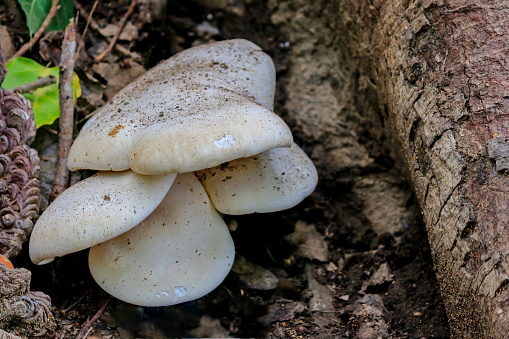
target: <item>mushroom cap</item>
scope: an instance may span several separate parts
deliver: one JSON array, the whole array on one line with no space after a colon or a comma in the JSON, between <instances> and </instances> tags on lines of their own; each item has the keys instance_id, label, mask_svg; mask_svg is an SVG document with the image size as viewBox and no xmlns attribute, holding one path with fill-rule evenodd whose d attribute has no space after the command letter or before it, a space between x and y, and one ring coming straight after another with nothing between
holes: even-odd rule
<instances>
[{"instance_id":1,"label":"mushroom cap","mask_svg":"<svg viewBox=\"0 0 509 339\"><path fill-rule=\"evenodd\" d=\"M77 183L66 190L53 201L39 218L34 227L30 240L29 249L31 260L36 264L44 264L50 262L57 256L61 256L87 248L112 238L127 231L145 219L160 203L170 188L177 174L168 174L153 176L144 176L131 171L122 172L99 172L95 175Z\"/></svg>"},{"instance_id":2,"label":"mushroom cap","mask_svg":"<svg viewBox=\"0 0 509 339\"><path fill-rule=\"evenodd\" d=\"M91 248L89 256L89 267L95 281L106 291L115 297L126 302L142 306L166 306L196 299L212 291L224 280L231 268L235 254L233 242L226 225L211 203L205 191L193 173L179 174L174 184L161 204L151 215L131 230L115 238Z\"/></svg>"},{"instance_id":3,"label":"mushroom cap","mask_svg":"<svg viewBox=\"0 0 509 339\"><path fill-rule=\"evenodd\" d=\"M291 208L299 203L315 189L318 179L317 171L312 162L300 147L294 144L289 148L276 148L248 158L237 159L213 168L197 171L197 176L207 192L211 200L218 211L225 214L238 215L258 212L259 213L272 212Z\"/></svg>"},{"instance_id":4,"label":"mushroom cap","mask_svg":"<svg viewBox=\"0 0 509 339\"><path fill-rule=\"evenodd\" d=\"M253 155L275 147L289 146L293 143L293 138L288 127L279 117L269 110L235 93L216 88L210 88L206 91L195 93L201 97L194 102L190 112L179 111L180 116L174 116L173 119L150 126L143 132L139 133L140 137L133 148L130 157L130 165L133 171L143 174L154 174L172 172L189 172L215 166L230 160Z\"/></svg>"},{"instance_id":5,"label":"mushroom cap","mask_svg":"<svg viewBox=\"0 0 509 339\"><path fill-rule=\"evenodd\" d=\"M208 86L222 87L248 97L257 103L269 109L273 109L276 73L273 61L259 46L245 39L232 39L194 47L180 52L161 64L157 70L164 81L170 73L177 79L182 80L192 79L192 83L198 83Z\"/></svg>"},{"instance_id":6,"label":"mushroom cap","mask_svg":"<svg viewBox=\"0 0 509 339\"><path fill-rule=\"evenodd\" d=\"M245 40L237 39L192 48L182 52L153 68L115 95L111 102L97 110L95 115L85 124L70 150L68 165L70 169L124 170L131 167L130 161L139 157L141 145L137 147L136 156L132 156L131 152L139 141L144 145L154 143L150 140L154 131L166 133L165 138L177 144L174 148L184 148L177 143L186 142L186 138L173 137L171 133L185 129L194 136L213 134L220 144L228 145L234 132L230 127L243 121L245 125L252 124L255 116L257 125L266 125L267 133L256 136L256 142L264 145L265 149L251 151L252 141L245 145L237 141L232 149L236 149L239 156L254 154L275 147L289 146L292 140L290 131L283 121L272 112L275 84L275 70L271 59L257 45ZM215 145L207 145L208 140L200 143L206 146L197 158L197 164L175 172L193 171L204 167L195 168ZM156 142L158 157L166 156L165 151L167 145L160 145ZM161 173L162 169L155 172L144 169L140 173L150 174ZM281 135L280 139L273 137L270 133ZM144 167L139 164L143 160L135 160L137 166ZM226 158L212 166L231 159ZM199 129L195 129L198 124L194 120L200 121ZM176 160L170 158L167 162L172 163ZM174 126L168 130L164 130L169 126Z\"/></svg>"}]
</instances>

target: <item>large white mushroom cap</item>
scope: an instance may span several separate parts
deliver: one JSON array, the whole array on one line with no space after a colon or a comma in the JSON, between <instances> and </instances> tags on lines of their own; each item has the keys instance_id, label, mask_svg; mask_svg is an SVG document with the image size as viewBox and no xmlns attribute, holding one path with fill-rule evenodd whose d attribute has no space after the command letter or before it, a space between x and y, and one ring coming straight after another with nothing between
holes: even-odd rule
<instances>
[{"instance_id":1,"label":"large white mushroom cap","mask_svg":"<svg viewBox=\"0 0 509 339\"><path fill-rule=\"evenodd\" d=\"M123 172L100 172L93 176L77 183L66 190L53 201L39 218L35 225L30 239L29 248L31 260L37 264L44 264L50 262L56 257L88 248L125 232L138 224L148 216L161 202L170 188L177 174L168 174L153 176L145 176L129 171Z\"/></svg>"},{"instance_id":2,"label":"large white mushroom cap","mask_svg":"<svg viewBox=\"0 0 509 339\"><path fill-rule=\"evenodd\" d=\"M278 146L290 146L293 140L290 130L279 117L272 112L240 95L233 92L225 92L220 89L210 88L206 91L196 92L200 99L195 99L190 107L192 112L180 111L180 115L170 120L152 125L139 134L139 138L132 150L130 157L130 165L133 171L143 174L155 174L171 172L181 173L194 171L215 166L230 160L253 155Z\"/></svg>"},{"instance_id":3,"label":"large white mushroom cap","mask_svg":"<svg viewBox=\"0 0 509 339\"><path fill-rule=\"evenodd\" d=\"M70 169L124 170L130 168L142 174L154 174L168 172L188 172L212 166L241 157L253 155L275 147L290 146L293 139L290 131L282 119L272 112L275 83L275 74L273 62L259 47L249 41L238 39L196 47L186 50L155 67L119 92L110 103L104 106L85 124L70 150L68 165Z\"/></svg>"},{"instance_id":4,"label":"large white mushroom cap","mask_svg":"<svg viewBox=\"0 0 509 339\"><path fill-rule=\"evenodd\" d=\"M288 148L275 148L252 157L237 159L213 168L198 171L197 176L205 188L217 210L223 214L238 215L252 213L262 213L279 211L293 207L314 191L318 180L317 170L312 162L302 149L295 144Z\"/></svg>"},{"instance_id":5,"label":"large white mushroom cap","mask_svg":"<svg viewBox=\"0 0 509 339\"><path fill-rule=\"evenodd\" d=\"M98 284L106 291L115 297L126 302L143 306L165 306L196 299L212 291L224 280L231 268L234 258L234 244L226 225L212 205L205 191L193 173L185 173L177 176L174 184L161 204L152 214L139 225L120 236L91 248L89 256L89 264L92 275Z\"/></svg>"}]
</instances>

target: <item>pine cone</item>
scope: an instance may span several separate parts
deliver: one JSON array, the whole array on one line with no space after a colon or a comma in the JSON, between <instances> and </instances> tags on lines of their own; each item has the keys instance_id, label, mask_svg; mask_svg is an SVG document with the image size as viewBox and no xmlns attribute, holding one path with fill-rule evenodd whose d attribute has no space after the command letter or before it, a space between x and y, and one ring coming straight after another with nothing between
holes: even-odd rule
<instances>
[{"instance_id":1,"label":"pine cone","mask_svg":"<svg viewBox=\"0 0 509 339\"><path fill-rule=\"evenodd\" d=\"M35 139L36 129L30 102L20 95L4 89L0 89L0 219L0 253L10 258L15 257L20 251L23 244L27 239L39 214L39 182L37 178L39 170L39 158L36 151L28 146Z\"/></svg>"},{"instance_id":2,"label":"pine cone","mask_svg":"<svg viewBox=\"0 0 509 339\"><path fill-rule=\"evenodd\" d=\"M21 268L17 269L9 268L1 264L0 265L0 328L8 329L16 333L28 335L40 335L46 332L47 329L53 327L53 317L50 311L51 305L50 297L41 292L30 292L30 282L31 274L28 270Z\"/></svg>"}]
</instances>

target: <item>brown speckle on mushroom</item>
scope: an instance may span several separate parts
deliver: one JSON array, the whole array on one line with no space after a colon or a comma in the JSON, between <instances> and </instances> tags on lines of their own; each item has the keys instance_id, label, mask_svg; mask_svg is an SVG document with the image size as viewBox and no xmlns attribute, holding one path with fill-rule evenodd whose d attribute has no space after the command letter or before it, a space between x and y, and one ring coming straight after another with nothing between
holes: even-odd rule
<instances>
[{"instance_id":1,"label":"brown speckle on mushroom","mask_svg":"<svg viewBox=\"0 0 509 339\"><path fill-rule=\"evenodd\" d=\"M112 137L116 137L119 131L125 127L124 125L118 125L114 127L108 134L108 135Z\"/></svg>"}]
</instances>

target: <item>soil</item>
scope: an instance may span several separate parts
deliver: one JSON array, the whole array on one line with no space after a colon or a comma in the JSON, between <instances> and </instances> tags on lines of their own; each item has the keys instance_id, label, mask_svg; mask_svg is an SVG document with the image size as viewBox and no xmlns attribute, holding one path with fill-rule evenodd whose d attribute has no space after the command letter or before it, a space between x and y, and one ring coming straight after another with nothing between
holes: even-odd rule
<instances>
[{"instance_id":1,"label":"soil","mask_svg":"<svg viewBox=\"0 0 509 339\"><path fill-rule=\"evenodd\" d=\"M365 123L369 118L351 115L341 100L341 75L333 75L336 65L333 29L317 13L335 10L326 6L319 9L303 3L302 8L285 1L247 0L219 1L195 1L169 0L166 8L159 12L146 6L149 1L143 1L128 21L125 36L117 43L133 53L124 53L116 49L98 66L92 58L107 45L103 36L93 29L83 36L77 71L83 81L84 95L78 102L78 121L82 119L143 71L183 49L196 45L224 39L245 38L261 46L274 59L278 80L276 110L293 130L296 141L316 163L321 178L316 191L296 208L276 213L226 217L230 224L236 222L238 226L232 233L237 249L237 265L220 287L205 297L181 305L157 308L137 307L110 297L96 285L87 268L87 251L65 256L48 265L36 266L30 263L26 248L13 262L15 266L28 268L32 273L32 290L40 290L51 296L56 326L45 333L44 338L67 338L76 336L85 323L108 301L107 309L87 334L91 338L255 337L288 338L448 338L449 334L446 315L434 274L428 243L418 207L404 177L396 166L388 144L383 144ZM102 28L117 23L129 5L129 1L99 2L93 16ZM56 140L50 131L56 126L40 130L35 147L40 151L44 162L51 163L51 145ZM2 24L7 25L15 46L27 38L24 27L11 27L6 23L7 11L2 7ZM43 63L49 62L39 54L41 47L37 46L27 55ZM89 13L94 2L81 1L82 6ZM300 26L298 20L310 20L306 30ZM83 33L86 22L80 18L78 31ZM331 54L314 53L318 45ZM52 175L50 167L42 170L43 177ZM324 22L316 29L311 25Z\"/></svg>"}]
</instances>

